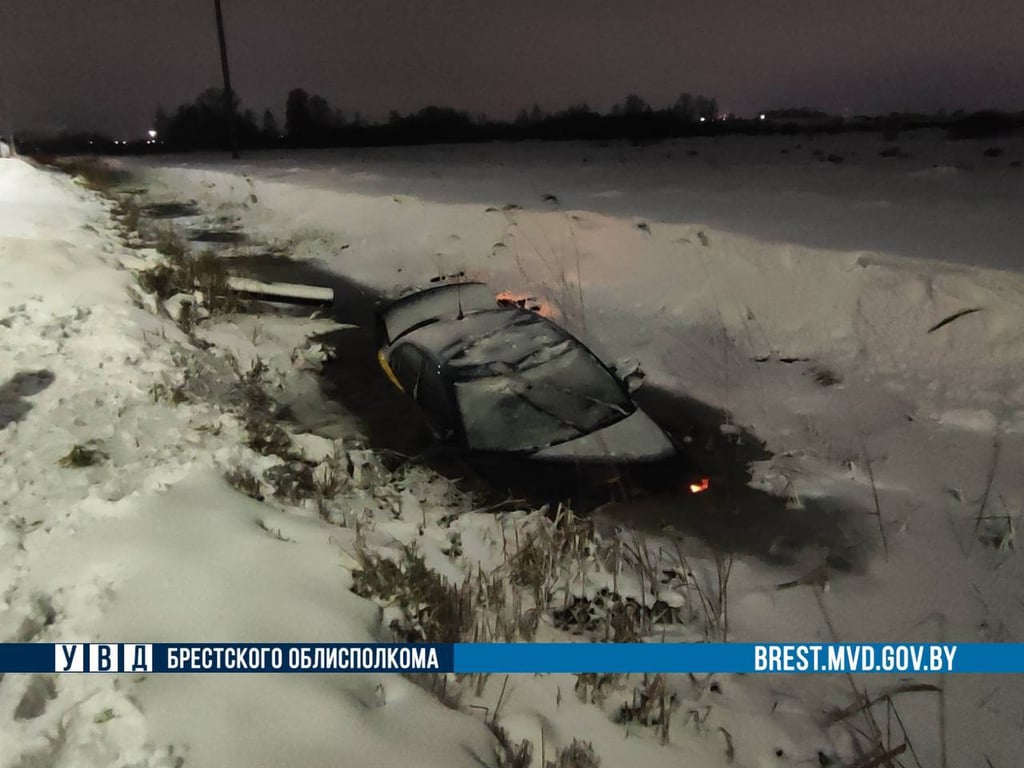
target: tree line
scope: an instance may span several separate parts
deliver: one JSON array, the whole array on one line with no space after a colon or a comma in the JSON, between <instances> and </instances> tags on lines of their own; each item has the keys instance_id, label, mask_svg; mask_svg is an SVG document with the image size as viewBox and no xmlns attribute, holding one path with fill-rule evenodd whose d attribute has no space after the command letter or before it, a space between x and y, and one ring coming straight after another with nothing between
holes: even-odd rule
<instances>
[{"instance_id":1,"label":"tree line","mask_svg":"<svg viewBox=\"0 0 1024 768\"><path fill-rule=\"evenodd\" d=\"M637 144L652 143L661 139L698 135L785 133L791 134L832 133L844 131L878 131L891 141L902 131L925 127L942 127L950 139L985 138L1024 132L1024 112L981 111L926 114L893 113L849 119L802 107L766 110L763 119L738 119L732 115L722 116L715 98L683 93L669 106L655 107L633 93L602 113L583 103L548 113L537 105L522 109L512 120L497 120L445 106L428 106L406 115L393 110L384 120L368 121L358 112L348 114L331 106L325 97L296 88L287 93L283 125L270 108L258 113L243 106L235 94L228 110L221 88L207 88L194 99L171 110L157 108L152 125L158 136L154 142L140 136L125 143L94 132L66 131L54 136L21 136L20 144L26 152L69 154L80 152L126 153L228 149L233 129L241 149L340 147L534 140L630 141Z\"/></svg>"},{"instance_id":2,"label":"tree line","mask_svg":"<svg viewBox=\"0 0 1024 768\"><path fill-rule=\"evenodd\" d=\"M576 139L591 140L624 138L640 140L691 134L711 126L719 111L715 98L684 93L668 108L655 108L633 93L604 114L594 110L584 103L548 114L537 105L521 110L514 120L497 120L445 106L428 106L405 115L393 110L384 121L368 122L357 112L351 115L332 107L325 97L297 88L287 94L283 126L269 108L260 115L243 108L235 95L230 111L219 88L208 88L192 102L168 111L159 107L153 122L162 147L179 150L227 148L232 127L241 148L364 146L535 139L546 140Z\"/></svg>"}]
</instances>

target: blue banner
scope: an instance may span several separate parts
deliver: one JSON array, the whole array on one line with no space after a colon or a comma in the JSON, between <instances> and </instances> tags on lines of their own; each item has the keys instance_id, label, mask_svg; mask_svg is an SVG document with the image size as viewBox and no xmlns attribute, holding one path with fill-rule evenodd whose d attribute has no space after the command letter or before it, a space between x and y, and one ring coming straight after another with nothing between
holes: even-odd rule
<instances>
[{"instance_id":1,"label":"blue banner","mask_svg":"<svg viewBox=\"0 0 1024 768\"><path fill-rule=\"evenodd\" d=\"M598 643L552 643L548 644L459 644L455 646L455 671L460 672L500 672L737 673L1024 673L1024 644L977 643L973 644L883 643L863 644L802 643L702 643L684 644L662 643L626 644Z\"/></svg>"},{"instance_id":2,"label":"blue banner","mask_svg":"<svg viewBox=\"0 0 1024 768\"><path fill-rule=\"evenodd\" d=\"M572 643L452 644L338 644L86 643L0 643L0 672L137 673L344 673L445 672L468 673L899 673L1024 673L1024 643L975 643L953 644L913 643L832 644L826 643L661 643L625 644L576 642Z\"/></svg>"}]
</instances>

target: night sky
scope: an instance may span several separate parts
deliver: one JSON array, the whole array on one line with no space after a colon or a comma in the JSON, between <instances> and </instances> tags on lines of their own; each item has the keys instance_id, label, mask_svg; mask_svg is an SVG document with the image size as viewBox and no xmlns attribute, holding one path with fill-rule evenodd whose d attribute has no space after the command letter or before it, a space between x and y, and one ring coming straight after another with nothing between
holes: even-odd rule
<instances>
[{"instance_id":1,"label":"night sky","mask_svg":"<svg viewBox=\"0 0 1024 768\"><path fill-rule=\"evenodd\" d=\"M584 101L601 110L634 91L655 105L670 105L682 90L716 97L722 110L746 114L773 107L808 106L855 113L990 107L1024 109L1024 2L1017 0L711 0L701 3L678 0L338 0L223 0L234 85L245 106L260 112L269 105L281 119L287 90L300 85L347 112L381 119L392 108L406 113L433 102L504 118L535 102L549 110ZM17 128L87 127L137 137L148 128L156 105L174 106L221 82L212 0L6 0L0 7L0 112L6 107Z\"/></svg>"}]
</instances>

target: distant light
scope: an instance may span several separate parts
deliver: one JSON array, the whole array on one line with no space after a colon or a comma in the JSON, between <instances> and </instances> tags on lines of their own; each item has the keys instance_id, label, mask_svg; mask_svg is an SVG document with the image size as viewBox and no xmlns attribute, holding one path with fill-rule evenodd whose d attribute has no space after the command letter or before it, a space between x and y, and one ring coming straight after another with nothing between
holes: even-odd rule
<instances>
[{"instance_id":1,"label":"distant light","mask_svg":"<svg viewBox=\"0 0 1024 768\"><path fill-rule=\"evenodd\" d=\"M708 490L710 485L709 478L703 477L698 482L690 483L689 488L691 494L698 494Z\"/></svg>"},{"instance_id":2,"label":"distant light","mask_svg":"<svg viewBox=\"0 0 1024 768\"><path fill-rule=\"evenodd\" d=\"M702 116L701 118L700 116L700 122L702 123L706 121L706 118Z\"/></svg>"},{"instance_id":3,"label":"distant light","mask_svg":"<svg viewBox=\"0 0 1024 768\"><path fill-rule=\"evenodd\" d=\"M761 120L765 120L766 118L766 114L762 113L759 115L759 119Z\"/></svg>"},{"instance_id":4,"label":"distant light","mask_svg":"<svg viewBox=\"0 0 1024 768\"><path fill-rule=\"evenodd\" d=\"M157 131L151 128L148 132L150 139L156 139L157 135Z\"/></svg>"}]
</instances>

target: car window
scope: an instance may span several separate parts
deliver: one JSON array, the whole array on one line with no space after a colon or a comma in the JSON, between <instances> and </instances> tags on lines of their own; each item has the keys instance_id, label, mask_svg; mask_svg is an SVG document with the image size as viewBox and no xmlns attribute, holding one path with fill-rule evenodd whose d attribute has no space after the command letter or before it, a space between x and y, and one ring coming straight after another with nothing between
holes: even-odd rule
<instances>
[{"instance_id":1,"label":"car window","mask_svg":"<svg viewBox=\"0 0 1024 768\"><path fill-rule=\"evenodd\" d=\"M425 358L424 354L413 345L406 343L394 349L389 357L389 364L396 378L406 392L412 396L416 396L417 386Z\"/></svg>"}]
</instances>

